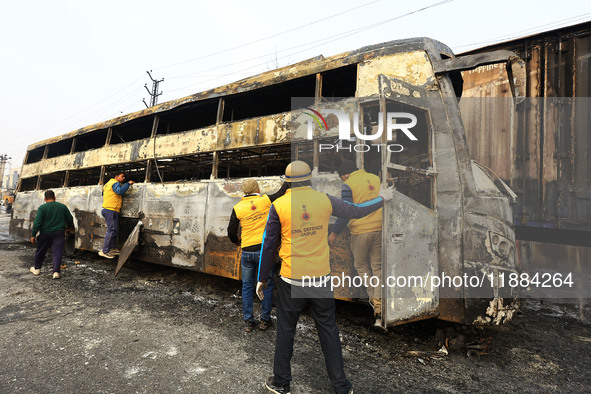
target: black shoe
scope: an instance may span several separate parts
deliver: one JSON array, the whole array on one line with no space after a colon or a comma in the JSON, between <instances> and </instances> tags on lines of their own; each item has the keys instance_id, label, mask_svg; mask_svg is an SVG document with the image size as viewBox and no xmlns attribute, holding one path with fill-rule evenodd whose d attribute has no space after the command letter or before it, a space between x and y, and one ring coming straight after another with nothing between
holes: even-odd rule
<instances>
[{"instance_id":1,"label":"black shoe","mask_svg":"<svg viewBox=\"0 0 591 394\"><path fill-rule=\"evenodd\" d=\"M254 321L245 321L245 331L248 333L252 332L255 326L255 325Z\"/></svg>"},{"instance_id":2,"label":"black shoe","mask_svg":"<svg viewBox=\"0 0 591 394\"><path fill-rule=\"evenodd\" d=\"M259 329L263 331L267 330L272 324L272 320L270 319L268 320L261 320L259 324Z\"/></svg>"},{"instance_id":3,"label":"black shoe","mask_svg":"<svg viewBox=\"0 0 591 394\"><path fill-rule=\"evenodd\" d=\"M270 391L274 393L281 394L289 394L291 393L290 386L289 384L279 384L275 382L274 377L275 376L269 376L266 381L265 383L265 387Z\"/></svg>"}]
</instances>

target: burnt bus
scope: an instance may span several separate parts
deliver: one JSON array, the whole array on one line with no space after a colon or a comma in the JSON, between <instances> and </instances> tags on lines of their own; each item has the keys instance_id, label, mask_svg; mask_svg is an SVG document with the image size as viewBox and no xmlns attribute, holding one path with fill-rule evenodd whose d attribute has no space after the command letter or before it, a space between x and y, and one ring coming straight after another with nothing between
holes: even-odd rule
<instances>
[{"instance_id":1,"label":"burnt bus","mask_svg":"<svg viewBox=\"0 0 591 394\"><path fill-rule=\"evenodd\" d=\"M118 269L137 242L134 254L136 260L240 279L240 251L225 235L233 205L239 200L242 180L250 176L258 180L263 193L279 189L285 168L292 159L305 160L313 169L314 188L340 197L341 182L336 171L343 159L355 160L359 167L380 175L383 183L395 184L395 197L384 208L382 261L383 319L386 326L433 317L461 323L500 323L512 317L518 296L499 279L516 271L512 202L516 196L491 170L470 159L458 103L462 90L461 72L486 64L503 63L518 101L524 64L509 50L456 58L447 46L424 37L374 45L326 58L322 56L96 124L30 145L24 161L10 225L10 234L28 240L36 210L43 201L43 190L53 189L58 199L73 211L76 229L71 246L81 250L100 251L107 228L101 215L102 186L116 171L126 171L127 178L138 182L125 196L120 223L119 246L130 236L120 258ZM334 277L356 276L346 236L331 249L331 265ZM339 298L356 298L355 284L344 282L334 291ZM478 278L481 283L459 283L456 278ZM344 127L343 114L352 114L352 126Z\"/></svg>"}]
</instances>

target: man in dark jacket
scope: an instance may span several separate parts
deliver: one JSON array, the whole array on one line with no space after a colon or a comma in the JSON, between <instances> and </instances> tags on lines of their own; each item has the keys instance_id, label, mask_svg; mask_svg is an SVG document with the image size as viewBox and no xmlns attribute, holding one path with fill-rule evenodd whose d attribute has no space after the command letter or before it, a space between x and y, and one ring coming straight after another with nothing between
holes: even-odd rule
<instances>
[{"instance_id":1,"label":"man in dark jacket","mask_svg":"<svg viewBox=\"0 0 591 394\"><path fill-rule=\"evenodd\" d=\"M347 203L335 197L313 190L310 181L312 174L307 162L294 161L286 168L286 179L291 185L290 189L273 203L269 211L261 252L259 275L256 292L260 299L265 299L264 288L270 271L273 265L277 250L282 263L280 277L276 284L277 292L277 334L274 360L273 375L269 377L265 383L267 389L276 393L290 393L291 371L291 360L297 323L303 310L308 307L315 321L329 378L336 393L348 393L352 391L352 385L346 378L338 329L336 325L334 295L331 287L328 236L328 227L330 216L350 218L361 218L381 208L386 200L391 199L393 192L389 189L382 191L379 196L362 204Z\"/></svg>"},{"instance_id":2,"label":"man in dark jacket","mask_svg":"<svg viewBox=\"0 0 591 394\"><path fill-rule=\"evenodd\" d=\"M30 272L35 275L39 275L41 271L41 267L47 250L51 247L53 256L53 279L59 279L61 275L60 270L65 243L65 229L73 227L73 218L68 208L63 204L55 201L56 197L52 190L47 190L44 195L45 204L41 205L37 211L32 228L31 242L36 245L36 250L34 260L34 266L30 268Z\"/></svg>"}]
</instances>

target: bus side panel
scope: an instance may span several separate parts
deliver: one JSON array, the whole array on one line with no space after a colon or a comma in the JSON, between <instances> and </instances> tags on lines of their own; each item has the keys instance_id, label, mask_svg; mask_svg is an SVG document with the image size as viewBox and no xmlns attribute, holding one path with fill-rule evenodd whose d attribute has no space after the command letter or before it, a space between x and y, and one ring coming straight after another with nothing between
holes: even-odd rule
<instances>
[{"instance_id":1,"label":"bus side panel","mask_svg":"<svg viewBox=\"0 0 591 394\"><path fill-rule=\"evenodd\" d=\"M31 191L27 192L19 192L17 198L15 198L9 230L10 235L19 239L26 240L31 237L31 230L36 212L38 208L44 201L43 196L43 192L37 191Z\"/></svg>"},{"instance_id":2,"label":"bus side panel","mask_svg":"<svg viewBox=\"0 0 591 394\"><path fill-rule=\"evenodd\" d=\"M381 254L386 258L382 263L382 279L383 299L387 300L383 304L384 316L386 325L393 325L408 321L418 320L439 315L439 286L432 280L439 275L438 247L438 230L436 213L396 190L393 200L387 203L383 238L386 250Z\"/></svg>"},{"instance_id":3,"label":"bus side panel","mask_svg":"<svg viewBox=\"0 0 591 394\"><path fill-rule=\"evenodd\" d=\"M137 257L139 260L192 270L203 271L205 209L208 197L208 183L190 183L152 184L147 184L143 187L141 211L138 215L144 224L140 240L139 252Z\"/></svg>"},{"instance_id":4,"label":"bus side panel","mask_svg":"<svg viewBox=\"0 0 591 394\"><path fill-rule=\"evenodd\" d=\"M208 192L208 201L206 206L205 225L205 246L204 262L201 271L207 273L226 277L238 280L241 278L240 253L240 248L231 243L227 235L227 228L233 207L239 200L237 197L242 181L234 180L226 182L216 182L209 183Z\"/></svg>"}]
</instances>

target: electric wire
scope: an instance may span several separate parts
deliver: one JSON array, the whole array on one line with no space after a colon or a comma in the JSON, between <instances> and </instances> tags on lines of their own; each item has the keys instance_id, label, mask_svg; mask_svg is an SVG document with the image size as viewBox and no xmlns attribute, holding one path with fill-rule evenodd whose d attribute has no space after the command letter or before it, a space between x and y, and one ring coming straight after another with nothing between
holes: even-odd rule
<instances>
[{"instance_id":1,"label":"electric wire","mask_svg":"<svg viewBox=\"0 0 591 394\"><path fill-rule=\"evenodd\" d=\"M273 38L310 26L342 15L366 6L379 2L381 0L375 0L347 10L309 23L290 29L284 31L279 33L259 39L243 44L205 55L195 58L169 65L156 68L154 68L158 70L171 67L196 61L204 59L213 56L228 52L233 50L238 49Z\"/></svg>"},{"instance_id":2,"label":"electric wire","mask_svg":"<svg viewBox=\"0 0 591 394\"><path fill-rule=\"evenodd\" d=\"M453 47L458 49L465 48L473 46L479 46L477 47L485 46L492 43L500 43L506 41L523 38L523 34L526 34L532 32L541 33L548 30L540 30L550 27L555 27L560 26L566 23L570 26L573 22L577 22L582 20L585 21L591 17L591 13L587 13L582 15L548 23L546 24L540 25L523 30L511 33L493 38L483 41L460 45L455 46Z\"/></svg>"},{"instance_id":3,"label":"electric wire","mask_svg":"<svg viewBox=\"0 0 591 394\"><path fill-rule=\"evenodd\" d=\"M311 46L299 51L290 53L277 59L282 59L286 57L291 56L313 49L331 42L337 41L365 31L394 21L431 8L451 2L453 0L444 0L401 15L345 32L289 48L278 52L284 52L312 44L323 42L320 44ZM171 90L169 92L185 90L191 87L218 79L219 77L208 79L197 84L193 84ZM269 53L265 55L259 56L243 61L233 63L232 65L240 64L261 58L262 57L268 57ZM267 64L266 62L238 70L237 72L241 72L247 70ZM227 66L221 66L203 71L205 72L217 70ZM232 72L222 75L222 77L233 75L235 72Z\"/></svg>"}]
</instances>

